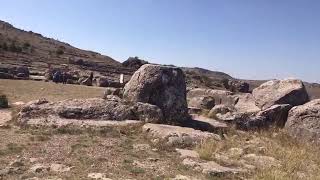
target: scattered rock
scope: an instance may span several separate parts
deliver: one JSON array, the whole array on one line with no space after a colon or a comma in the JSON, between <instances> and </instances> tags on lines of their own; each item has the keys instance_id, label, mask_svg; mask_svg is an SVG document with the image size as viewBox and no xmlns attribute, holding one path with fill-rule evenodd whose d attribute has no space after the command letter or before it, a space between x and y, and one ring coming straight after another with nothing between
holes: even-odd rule
<instances>
[{"instance_id":1,"label":"scattered rock","mask_svg":"<svg viewBox=\"0 0 320 180\"><path fill-rule=\"evenodd\" d=\"M186 97L186 87L185 78L184 74L182 70L178 68L167 66L155 65L147 64L142 66L139 70L135 72L130 81L125 85L124 90L124 98L130 101L135 102L142 102L151 104L156 105L162 110L164 117L164 123L169 123L171 124L180 123L189 119L188 112Z\"/></svg>"},{"instance_id":2,"label":"scattered rock","mask_svg":"<svg viewBox=\"0 0 320 180\"><path fill-rule=\"evenodd\" d=\"M215 105L215 99L209 96L205 96L203 97L195 97L190 99L188 103L188 107L203 109L209 110L212 109Z\"/></svg>"},{"instance_id":3,"label":"scattered rock","mask_svg":"<svg viewBox=\"0 0 320 180\"><path fill-rule=\"evenodd\" d=\"M111 179L106 177L106 174L102 173L89 173L87 177L91 179L102 180L113 180Z\"/></svg>"},{"instance_id":4,"label":"scattered rock","mask_svg":"<svg viewBox=\"0 0 320 180\"><path fill-rule=\"evenodd\" d=\"M184 124L185 126L200 130L205 131L207 131L217 133L222 133L226 131L229 128L227 124L223 122L204 116L193 114L192 116L191 114L192 120L188 121Z\"/></svg>"},{"instance_id":5,"label":"scattered rock","mask_svg":"<svg viewBox=\"0 0 320 180\"><path fill-rule=\"evenodd\" d=\"M264 110L276 104L289 104L293 106L301 105L309 101L309 97L305 87L302 81L301 80L293 79L288 79L284 80L272 80L265 83L258 87L253 90L253 95L255 99L256 103L257 106Z\"/></svg>"},{"instance_id":6,"label":"scattered rock","mask_svg":"<svg viewBox=\"0 0 320 180\"><path fill-rule=\"evenodd\" d=\"M204 174L212 176L218 176L222 177L226 175L238 174L239 173L246 172L242 169L238 168L231 168L222 166L213 161L202 162L198 162L194 160L188 158L183 160L182 164L188 167L190 167L197 171L199 171L203 173Z\"/></svg>"},{"instance_id":7,"label":"scattered rock","mask_svg":"<svg viewBox=\"0 0 320 180\"><path fill-rule=\"evenodd\" d=\"M44 173L50 171L50 167L46 165L42 164L36 164L32 166L29 171L35 173Z\"/></svg>"},{"instance_id":8,"label":"scattered rock","mask_svg":"<svg viewBox=\"0 0 320 180\"><path fill-rule=\"evenodd\" d=\"M278 127L279 127L283 128L286 122L288 117L288 114L289 110L293 107L289 104L283 104L281 105L274 105L269 108L258 113L257 116L262 116L266 117L269 122L268 124L275 125Z\"/></svg>"},{"instance_id":9,"label":"scattered rock","mask_svg":"<svg viewBox=\"0 0 320 180\"><path fill-rule=\"evenodd\" d=\"M210 110L208 114L208 117L216 118L217 114L225 114L229 112L230 112L234 111L229 107L226 105L225 105L219 104L221 105L217 105Z\"/></svg>"},{"instance_id":10,"label":"scattered rock","mask_svg":"<svg viewBox=\"0 0 320 180\"><path fill-rule=\"evenodd\" d=\"M109 95L113 95L117 96L122 97L122 95L123 93L121 88L117 88L110 87L106 88L106 89L104 93L104 97L108 96Z\"/></svg>"},{"instance_id":11,"label":"scattered rock","mask_svg":"<svg viewBox=\"0 0 320 180\"><path fill-rule=\"evenodd\" d=\"M64 173L62 172L67 172L71 170L71 167L61 164L51 164L50 167L50 171Z\"/></svg>"},{"instance_id":12,"label":"scattered rock","mask_svg":"<svg viewBox=\"0 0 320 180\"><path fill-rule=\"evenodd\" d=\"M175 178L171 178L170 180L199 180L195 178L191 178L186 176L180 175L176 175Z\"/></svg>"},{"instance_id":13,"label":"scattered rock","mask_svg":"<svg viewBox=\"0 0 320 180\"><path fill-rule=\"evenodd\" d=\"M139 151L144 151L152 149L151 148L149 144L134 144L133 147L133 149Z\"/></svg>"},{"instance_id":14,"label":"scattered rock","mask_svg":"<svg viewBox=\"0 0 320 180\"><path fill-rule=\"evenodd\" d=\"M167 144L172 145L179 145L188 146L192 145L197 144L208 139L220 140L220 137L217 135L212 133L206 132L201 131L190 128L175 126L166 125L160 124L152 124L148 123L143 126L143 131L153 138L158 138L162 140L166 141Z\"/></svg>"},{"instance_id":15,"label":"scattered rock","mask_svg":"<svg viewBox=\"0 0 320 180\"><path fill-rule=\"evenodd\" d=\"M17 102L12 103L12 105L17 106L21 106L25 105L25 102L21 101L17 101Z\"/></svg>"},{"instance_id":16,"label":"scattered rock","mask_svg":"<svg viewBox=\"0 0 320 180\"><path fill-rule=\"evenodd\" d=\"M260 169L264 169L274 167L278 167L280 164L280 162L274 158L273 157L265 156L261 156L254 154L248 154L244 156L243 155L243 159L248 162L248 163L253 165Z\"/></svg>"},{"instance_id":17,"label":"scattered rock","mask_svg":"<svg viewBox=\"0 0 320 180\"><path fill-rule=\"evenodd\" d=\"M208 96L214 98L215 100L215 105L224 104L230 106L230 105L232 106L236 103L237 99L231 95L233 95L233 93L232 92L223 90L204 89L202 88L196 88L188 91L187 95L188 99L191 99L195 97L204 97Z\"/></svg>"},{"instance_id":18,"label":"scattered rock","mask_svg":"<svg viewBox=\"0 0 320 180\"><path fill-rule=\"evenodd\" d=\"M250 87L248 83L241 81L237 80L233 80L229 79L227 83L224 83L225 88L233 92L248 93L249 93L249 91Z\"/></svg>"},{"instance_id":19,"label":"scattered rock","mask_svg":"<svg viewBox=\"0 0 320 180\"><path fill-rule=\"evenodd\" d=\"M197 152L193 150L179 149L177 147L176 151L180 154L180 158L192 158L199 159L200 157L198 153L199 152Z\"/></svg>"},{"instance_id":20,"label":"scattered rock","mask_svg":"<svg viewBox=\"0 0 320 180\"><path fill-rule=\"evenodd\" d=\"M294 107L289 111L288 119L285 125L285 128L290 135L305 141L311 141L316 143L320 143L320 120L319 122L320 116L320 99L316 99L311 101L310 102L300 106Z\"/></svg>"}]
</instances>

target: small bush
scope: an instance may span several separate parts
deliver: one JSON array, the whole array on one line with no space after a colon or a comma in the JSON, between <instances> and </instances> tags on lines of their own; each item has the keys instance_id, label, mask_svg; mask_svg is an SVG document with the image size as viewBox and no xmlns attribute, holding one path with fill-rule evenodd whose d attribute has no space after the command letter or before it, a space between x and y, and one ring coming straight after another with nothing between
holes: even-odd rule
<instances>
[{"instance_id":1,"label":"small bush","mask_svg":"<svg viewBox=\"0 0 320 180\"><path fill-rule=\"evenodd\" d=\"M56 53L57 55L61 55L65 53L64 52L63 50L59 48L60 49L57 49Z\"/></svg>"},{"instance_id":2,"label":"small bush","mask_svg":"<svg viewBox=\"0 0 320 180\"><path fill-rule=\"evenodd\" d=\"M8 108L9 107L8 103L8 99L7 99L6 95L0 95L0 108Z\"/></svg>"}]
</instances>

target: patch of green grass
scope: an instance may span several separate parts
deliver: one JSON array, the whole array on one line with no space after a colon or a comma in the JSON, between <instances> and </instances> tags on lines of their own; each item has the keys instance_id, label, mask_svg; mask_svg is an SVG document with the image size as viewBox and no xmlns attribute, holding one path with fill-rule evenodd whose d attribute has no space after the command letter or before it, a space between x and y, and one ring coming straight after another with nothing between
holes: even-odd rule
<instances>
[{"instance_id":1,"label":"patch of green grass","mask_svg":"<svg viewBox=\"0 0 320 180\"><path fill-rule=\"evenodd\" d=\"M24 147L25 146L14 143L10 143L6 145L6 148L2 149L0 149L0 156L5 156L14 154L18 154L22 152L24 148Z\"/></svg>"}]
</instances>

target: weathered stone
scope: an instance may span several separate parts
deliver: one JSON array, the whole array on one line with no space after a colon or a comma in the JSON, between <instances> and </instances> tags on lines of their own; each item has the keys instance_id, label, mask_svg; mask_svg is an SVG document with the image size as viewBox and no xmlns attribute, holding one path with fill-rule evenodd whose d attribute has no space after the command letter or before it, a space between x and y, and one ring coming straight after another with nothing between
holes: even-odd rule
<instances>
[{"instance_id":1,"label":"weathered stone","mask_svg":"<svg viewBox=\"0 0 320 180\"><path fill-rule=\"evenodd\" d=\"M116 100L107 100L96 98L92 98L90 99L74 99L55 102L50 103L45 100L40 100L28 103L24 106L19 114L18 121L21 123L42 122L46 122L64 120L94 120L92 121L111 120L121 121L128 120L137 120L149 122L157 122L162 121L163 116L161 110L157 106L149 104L143 103L135 103L131 104Z\"/></svg>"},{"instance_id":2,"label":"weathered stone","mask_svg":"<svg viewBox=\"0 0 320 180\"><path fill-rule=\"evenodd\" d=\"M193 150L179 149L177 147L176 151L180 154L180 158L192 158L199 159L200 157L198 153L199 152L197 152Z\"/></svg>"},{"instance_id":3,"label":"weathered stone","mask_svg":"<svg viewBox=\"0 0 320 180\"><path fill-rule=\"evenodd\" d=\"M215 105L215 99L209 96L206 96L202 97L197 97L191 98L188 102L188 107L204 109L208 109L206 110L213 108Z\"/></svg>"},{"instance_id":4,"label":"weathered stone","mask_svg":"<svg viewBox=\"0 0 320 180\"><path fill-rule=\"evenodd\" d=\"M226 88L227 89L233 92L235 92L248 93L249 91L249 84L245 82L237 80L233 80L229 79L227 84L224 84L224 85Z\"/></svg>"},{"instance_id":5,"label":"weathered stone","mask_svg":"<svg viewBox=\"0 0 320 180\"><path fill-rule=\"evenodd\" d=\"M213 118L217 116L217 114L225 114L229 112L230 112L234 111L229 107L225 105L217 105L211 109L208 114L208 117L212 117Z\"/></svg>"},{"instance_id":6,"label":"weathered stone","mask_svg":"<svg viewBox=\"0 0 320 180\"><path fill-rule=\"evenodd\" d=\"M170 180L199 180L197 178L191 177L193 178L181 175L176 175L175 178L171 178Z\"/></svg>"},{"instance_id":7,"label":"weathered stone","mask_svg":"<svg viewBox=\"0 0 320 180\"><path fill-rule=\"evenodd\" d=\"M260 111L261 109L255 104L255 100L252 94L247 93L243 93L241 94L237 94L233 96L236 99L238 99L235 105L234 106L235 111L239 112L240 113L256 113Z\"/></svg>"},{"instance_id":8,"label":"weathered stone","mask_svg":"<svg viewBox=\"0 0 320 180\"><path fill-rule=\"evenodd\" d=\"M185 126L190 127L204 131L207 131L217 133L221 133L225 132L228 128L228 126L226 123L204 116L193 114L191 115L192 119L184 124Z\"/></svg>"},{"instance_id":9,"label":"weathered stone","mask_svg":"<svg viewBox=\"0 0 320 180\"><path fill-rule=\"evenodd\" d=\"M295 106L303 104L309 101L309 99L308 94L302 81L301 80L293 79L287 79L285 80L272 80L265 83L258 87L253 90L253 95L255 99L256 103L257 106L264 110L276 104L289 104L293 106Z\"/></svg>"},{"instance_id":10,"label":"weathered stone","mask_svg":"<svg viewBox=\"0 0 320 180\"><path fill-rule=\"evenodd\" d=\"M123 92L121 88L119 88L107 87L104 93L104 97L108 96L109 95L115 95L121 97L122 97Z\"/></svg>"},{"instance_id":11,"label":"weathered stone","mask_svg":"<svg viewBox=\"0 0 320 180\"><path fill-rule=\"evenodd\" d=\"M44 173L50 171L50 167L46 165L42 164L36 164L32 166L29 171L35 173Z\"/></svg>"},{"instance_id":12,"label":"weathered stone","mask_svg":"<svg viewBox=\"0 0 320 180\"><path fill-rule=\"evenodd\" d=\"M188 91L187 95L188 99L190 99L196 97L202 97L209 96L214 98L215 100L215 105L223 104L228 105L232 105L232 106L237 102L237 98L233 97L233 93L229 91L220 90L206 89L200 88L196 88Z\"/></svg>"},{"instance_id":13,"label":"weathered stone","mask_svg":"<svg viewBox=\"0 0 320 180\"><path fill-rule=\"evenodd\" d=\"M257 116L263 116L267 118L267 119L270 123L270 124L283 128L286 122L288 117L288 113L292 106L288 104L283 104L281 105L274 105L269 108L258 113Z\"/></svg>"},{"instance_id":14,"label":"weathered stone","mask_svg":"<svg viewBox=\"0 0 320 180\"><path fill-rule=\"evenodd\" d=\"M51 164L50 167L50 171L62 173L67 172L71 170L71 167L61 164Z\"/></svg>"},{"instance_id":15,"label":"weathered stone","mask_svg":"<svg viewBox=\"0 0 320 180\"><path fill-rule=\"evenodd\" d=\"M248 162L248 163L253 165L260 169L264 169L274 167L276 167L280 165L280 162L274 158L269 156L261 156L254 154L248 154L244 156L243 159Z\"/></svg>"},{"instance_id":16,"label":"weathered stone","mask_svg":"<svg viewBox=\"0 0 320 180\"><path fill-rule=\"evenodd\" d=\"M317 143L320 143L320 99L316 99L311 101L310 102L300 106L293 107L289 112L288 119L285 125L285 129L289 132L290 135L299 139L303 139L305 141L309 141Z\"/></svg>"},{"instance_id":17,"label":"weathered stone","mask_svg":"<svg viewBox=\"0 0 320 180\"><path fill-rule=\"evenodd\" d=\"M183 160L182 164L188 167L190 167L194 169L195 171L199 171L203 173L204 174L212 176L220 176L236 174L240 173L245 172L243 169L237 168L231 168L222 166L213 161L202 162L198 162L194 160L188 158Z\"/></svg>"},{"instance_id":18,"label":"weathered stone","mask_svg":"<svg viewBox=\"0 0 320 180\"><path fill-rule=\"evenodd\" d=\"M220 138L218 135L211 133L184 127L174 126L159 124L152 124L148 123L143 126L143 131L153 138L158 138L158 139L166 141L167 144L172 145L179 145L188 146L197 144L208 139L220 140Z\"/></svg>"},{"instance_id":19,"label":"weathered stone","mask_svg":"<svg viewBox=\"0 0 320 180\"><path fill-rule=\"evenodd\" d=\"M124 92L124 98L130 101L135 102L142 102L151 104L156 105L162 110L164 117L164 123L174 124L183 122L189 119L188 112L186 97L186 87L185 78L184 74L182 70L178 68L167 66L155 65L147 64L142 66L139 70L135 72L130 81L125 85Z\"/></svg>"}]
</instances>

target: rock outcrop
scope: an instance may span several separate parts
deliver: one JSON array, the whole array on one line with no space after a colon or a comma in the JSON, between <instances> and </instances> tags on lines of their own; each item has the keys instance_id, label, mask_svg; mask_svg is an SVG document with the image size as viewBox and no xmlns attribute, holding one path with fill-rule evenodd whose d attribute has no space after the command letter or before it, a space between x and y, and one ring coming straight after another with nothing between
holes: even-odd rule
<instances>
[{"instance_id":1,"label":"rock outcrop","mask_svg":"<svg viewBox=\"0 0 320 180\"><path fill-rule=\"evenodd\" d=\"M318 143L320 143L320 99L315 99L317 100L310 101L310 102L300 106L294 107L289 111L288 119L285 125L285 129L289 132L288 133L294 137L307 141L312 141Z\"/></svg>"},{"instance_id":2,"label":"rock outcrop","mask_svg":"<svg viewBox=\"0 0 320 180\"><path fill-rule=\"evenodd\" d=\"M145 103L137 103L129 104L121 100L116 98L111 100L107 100L96 98L89 99L75 99L67 100L56 102L49 102L45 100L40 100L31 102L25 105L22 109L19 115L18 121L23 124L33 123L31 121L43 122L47 122L59 119L64 120L90 120L94 121L111 120L117 121L132 120L138 120L148 122L161 122L163 118L162 112L157 106Z\"/></svg>"},{"instance_id":3,"label":"rock outcrop","mask_svg":"<svg viewBox=\"0 0 320 180\"><path fill-rule=\"evenodd\" d=\"M139 70L135 72L130 81L125 85L124 90L124 98L129 101L134 102L140 102L152 104L158 106L162 110L164 117L165 123L173 124L182 122L189 119L188 112L186 97L186 86L184 73L181 69L173 67L147 64L142 66Z\"/></svg>"},{"instance_id":4,"label":"rock outcrop","mask_svg":"<svg viewBox=\"0 0 320 180\"><path fill-rule=\"evenodd\" d=\"M309 97L304 85L302 81L301 80L293 79L288 79L284 80L272 80L265 83L258 87L253 90L253 95L255 99L256 103L257 106L264 110L276 104L289 104L293 106L301 105L309 101Z\"/></svg>"},{"instance_id":5,"label":"rock outcrop","mask_svg":"<svg viewBox=\"0 0 320 180\"><path fill-rule=\"evenodd\" d=\"M121 64L125 67L129 67L137 70L138 69L145 64L150 64L146 61L142 60L137 57L129 57L129 58Z\"/></svg>"}]
</instances>

